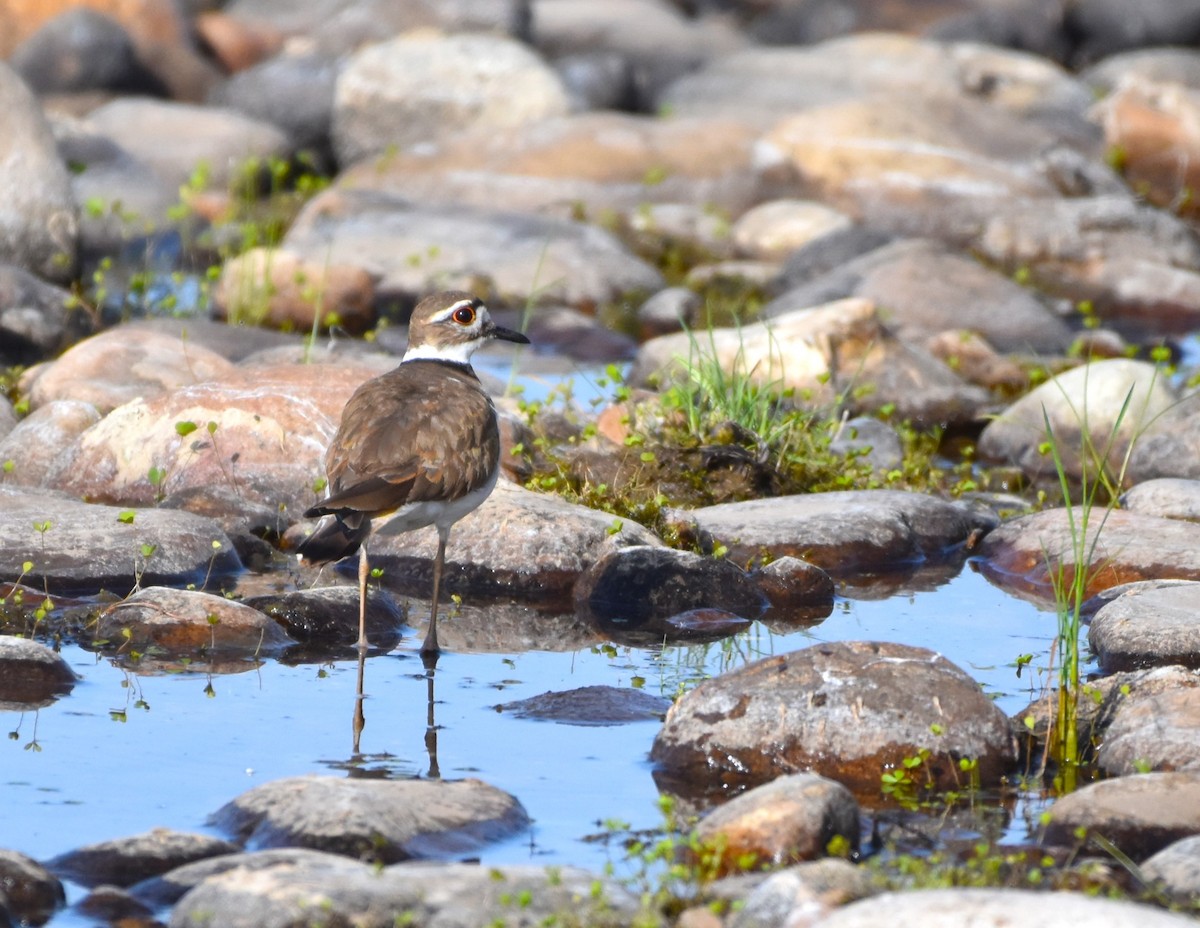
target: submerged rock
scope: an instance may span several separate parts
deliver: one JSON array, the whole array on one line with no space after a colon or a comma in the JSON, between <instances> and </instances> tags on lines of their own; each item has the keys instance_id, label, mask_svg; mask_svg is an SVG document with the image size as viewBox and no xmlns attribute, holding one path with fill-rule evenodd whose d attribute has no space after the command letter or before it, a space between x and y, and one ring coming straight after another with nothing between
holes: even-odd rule
<instances>
[{"instance_id":1,"label":"submerged rock","mask_svg":"<svg viewBox=\"0 0 1200 928\"><path fill-rule=\"evenodd\" d=\"M359 592L357 586L346 585L304 589L281 593L264 594L245 599L244 604L265 614L279 624L294 641L317 647L349 646L357 643L359 626ZM367 598L366 632L372 647L388 650L400 640L400 631L407 619L406 611L388 591L369 586Z\"/></svg>"},{"instance_id":2,"label":"submerged rock","mask_svg":"<svg viewBox=\"0 0 1200 928\"><path fill-rule=\"evenodd\" d=\"M510 703L499 704L494 707L497 711L511 714L519 718L529 718L575 725L598 726L622 724L636 721L661 720L671 705L670 700L637 689L599 685L593 685L560 692L551 692Z\"/></svg>"},{"instance_id":3,"label":"submerged rock","mask_svg":"<svg viewBox=\"0 0 1200 928\"><path fill-rule=\"evenodd\" d=\"M54 911L65 902L64 889L60 880L38 862L16 851L0 850L0 887L4 887L0 895L0 914L6 911L24 923L39 925L48 921Z\"/></svg>"},{"instance_id":4,"label":"submerged rock","mask_svg":"<svg viewBox=\"0 0 1200 928\"><path fill-rule=\"evenodd\" d=\"M473 852L490 842L509 837L529 827L529 817L516 798L476 778L457 781L425 780L351 780L317 776L301 776L274 781L257 787L232 800L212 816L211 823L249 848L306 847L384 863L427 857L453 857Z\"/></svg>"},{"instance_id":5,"label":"submerged rock","mask_svg":"<svg viewBox=\"0 0 1200 928\"><path fill-rule=\"evenodd\" d=\"M996 782L1017 757L1005 717L966 673L933 651L896 644L864 642L835 642L761 660L701 684L674 704L651 750L660 782L676 792L710 794L764 782L782 774L810 771L835 779L859 793L877 794L883 773L905 769L905 758L925 757L911 772L916 788L958 789L975 778L984 785ZM974 774L961 767L958 761L975 762Z\"/></svg>"},{"instance_id":6,"label":"submerged rock","mask_svg":"<svg viewBox=\"0 0 1200 928\"><path fill-rule=\"evenodd\" d=\"M77 678L65 660L59 654L40 642L8 635L0 635L0 709L22 711L47 705L74 688Z\"/></svg>"},{"instance_id":7,"label":"submerged rock","mask_svg":"<svg viewBox=\"0 0 1200 928\"><path fill-rule=\"evenodd\" d=\"M47 864L51 870L67 879L88 887L111 884L122 888L199 860L236 853L237 846L212 836L178 832L163 828L157 828L145 833L84 846L57 856Z\"/></svg>"}]
</instances>

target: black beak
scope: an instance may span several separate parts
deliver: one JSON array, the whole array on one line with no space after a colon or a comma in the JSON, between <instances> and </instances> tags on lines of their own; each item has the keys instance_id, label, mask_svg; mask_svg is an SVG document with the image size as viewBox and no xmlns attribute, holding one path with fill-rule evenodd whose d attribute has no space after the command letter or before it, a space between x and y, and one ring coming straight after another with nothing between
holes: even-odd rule
<instances>
[{"instance_id":1,"label":"black beak","mask_svg":"<svg viewBox=\"0 0 1200 928\"><path fill-rule=\"evenodd\" d=\"M523 334L514 330L494 325L488 333L493 338L520 344L530 344L530 340Z\"/></svg>"}]
</instances>

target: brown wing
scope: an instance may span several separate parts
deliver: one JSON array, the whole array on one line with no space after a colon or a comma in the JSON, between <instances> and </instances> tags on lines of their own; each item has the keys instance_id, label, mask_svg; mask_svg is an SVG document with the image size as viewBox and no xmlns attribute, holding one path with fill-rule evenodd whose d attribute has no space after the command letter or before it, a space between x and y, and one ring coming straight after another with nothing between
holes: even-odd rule
<instances>
[{"instance_id":1,"label":"brown wing","mask_svg":"<svg viewBox=\"0 0 1200 928\"><path fill-rule=\"evenodd\" d=\"M406 503L457 498L485 484L499 455L499 435L493 403L470 371L436 361L412 361L359 387L345 407L340 426L325 456L331 495L312 511L316 514L352 511L375 517L390 513Z\"/></svg>"}]
</instances>

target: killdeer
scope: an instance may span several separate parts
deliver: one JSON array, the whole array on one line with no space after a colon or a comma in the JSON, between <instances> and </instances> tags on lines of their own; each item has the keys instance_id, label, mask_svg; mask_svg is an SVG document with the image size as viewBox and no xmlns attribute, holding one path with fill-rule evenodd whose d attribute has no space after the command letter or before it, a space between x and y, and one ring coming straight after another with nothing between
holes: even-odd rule
<instances>
[{"instance_id":1,"label":"killdeer","mask_svg":"<svg viewBox=\"0 0 1200 928\"><path fill-rule=\"evenodd\" d=\"M469 363L473 352L494 338L528 345L525 335L496 325L480 300L465 292L451 291L430 295L417 305L410 320L408 348L398 367L359 386L345 406L339 427L324 456L329 488L327 499L306 511L305 518L330 517L299 545L298 554L309 564L329 563L359 552L360 631L358 648L366 649L365 615L368 566L366 544L374 519L395 514L379 531L389 535L434 525L438 531L430 621L421 650L425 656L439 652L436 630L439 591L446 547L452 525L479 506L494 489L499 473L500 438L495 407Z\"/></svg>"}]
</instances>

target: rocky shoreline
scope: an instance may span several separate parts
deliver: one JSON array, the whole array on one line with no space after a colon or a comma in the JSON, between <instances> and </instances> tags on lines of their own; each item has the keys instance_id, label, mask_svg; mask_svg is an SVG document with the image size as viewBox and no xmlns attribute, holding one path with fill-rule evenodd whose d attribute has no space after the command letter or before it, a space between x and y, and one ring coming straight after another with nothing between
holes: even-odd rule
<instances>
[{"instance_id":1,"label":"rocky shoreline","mask_svg":"<svg viewBox=\"0 0 1200 928\"><path fill-rule=\"evenodd\" d=\"M1006 918L1025 924L1189 925L1200 886L1200 394L1195 390L1200 312L1200 239L1193 197L1200 136L1200 12L1190 3L1152 11L1121 2L764 3L583 0L114 2L0 5L0 366L0 709L23 712L70 698L78 679L55 649L70 642L134 672L234 672L268 661L352 659L358 606L348 577L295 565L304 511L323 495L321 457L353 389L396 363L414 301L451 285L479 292L501 322L526 330L541 354L493 353L523 378L549 380L563 358L609 385L605 406L513 398L499 381L504 477L487 503L457 524L444 588L463 602L443 634L450 652L721 641L760 622L805 626L828 616L837 596L877 598L946 581L967 561L1012 595L1052 603L1064 571L1086 575L1088 642L1101 671L1078 701L1093 781L1051 803L1035 844L1014 853L1011 887L880 894L862 863L887 845L860 813L1039 782L1055 693L1007 718L965 670L929 648L868 641L827 642L746 664L668 702L631 689L580 688L496 709L590 724L665 717L648 751L660 792L687 824L678 852L702 878L692 896L645 899L609 876L571 868L466 863L531 826L520 799L482 781L295 777L268 782L212 811L209 836L164 829L81 847L46 862L0 850L0 919L42 925L63 911L63 879L87 891L68 916L120 925L675 924L685 928L950 924ZM377 540L368 621L375 655L390 651L423 622L436 535L432 529ZM708 375L778 416L803 415L810 451L711 415L687 435L687 402ZM1074 490L1108 480L1117 505L1080 506ZM1096 886L1130 892L1137 904L1065 891ZM1119 853L1139 866L1135 879L1103 870Z\"/></svg>"}]
</instances>

